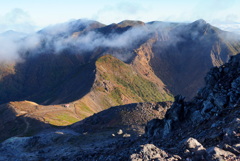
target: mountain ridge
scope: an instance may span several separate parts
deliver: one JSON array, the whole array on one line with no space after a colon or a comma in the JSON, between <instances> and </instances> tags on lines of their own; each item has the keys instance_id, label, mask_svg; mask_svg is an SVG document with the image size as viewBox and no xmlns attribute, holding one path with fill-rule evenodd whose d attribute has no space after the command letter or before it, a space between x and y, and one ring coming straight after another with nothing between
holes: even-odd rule
<instances>
[{"instance_id":1,"label":"mountain ridge","mask_svg":"<svg viewBox=\"0 0 240 161\"><path fill-rule=\"evenodd\" d=\"M239 144L240 130L239 110L240 104L240 56L239 54L230 58L229 62L221 66L212 68L207 74L205 78L205 85L191 101L185 101L182 95L175 96L175 100L172 105L168 102L156 103L141 103L115 107L103 111L88 118L65 129L56 129L28 137L14 137L6 140L0 144L0 159L4 160L9 159L25 159L30 157L35 160L39 159L68 160L152 160L156 159L165 161L174 160L207 160L212 161L219 160L239 160L240 148ZM156 118L147 123L144 136L136 130L135 124L142 125L146 124L146 119ZM106 118L106 121L101 118ZM127 128L122 127L127 126Z\"/></svg>"},{"instance_id":2,"label":"mountain ridge","mask_svg":"<svg viewBox=\"0 0 240 161\"><path fill-rule=\"evenodd\" d=\"M229 57L240 51L240 42L236 36L230 39L233 34L217 29L204 21L200 20L187 24L158 23L154 22L150 23L144 23L140 21L133 21L127 20L116 24L106 25L93 21L78 20L67 25L67 29L43 34L44 30L36 34L41 36L37 46L33 48L21 50L22 61L14 63L9 63L1 64L0 69L0 98L1 104L13 101L20 101L29 100L44 105L51 105L74 104L77 110L77 114L83 119L95 113L113 106L139 102L151 102L168 101L173 100L173 95L180 94L186 95L189 100L203 84L204 76L211 67L218 66L228 61ZM105 57L109 61L102 62L98 61ZM133 77L137 81L131 81ZM119 65L116 68L115 63ZM78 119L74 114L74 118Z\"/></svg>"}]
</instances>

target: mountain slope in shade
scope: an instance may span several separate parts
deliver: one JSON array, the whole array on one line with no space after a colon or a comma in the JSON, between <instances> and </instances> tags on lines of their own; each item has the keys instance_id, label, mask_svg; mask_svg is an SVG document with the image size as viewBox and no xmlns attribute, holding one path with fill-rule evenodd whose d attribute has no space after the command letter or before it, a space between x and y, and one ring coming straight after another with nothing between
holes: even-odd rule
<instances>
[{"instance_id":1,"label":"mountain slope in shade","mask_svg":"<svg viewBox=\"0 0 240 161\"><path fill-rule=\"evenodd\" d=\"M37 104L30 102L24 102L18 103L12 102L12 103L0 105L0 130L2 131L0 135L0 141L2 141L10 137L14 137L29 136L33 135L45 129L53 128L52 126L46 123L40 121L36 119L35 119L37 115L38 119L39 114L35 114L35 118L30 115L34 112L32 111L37 111ZM16 105L18 106L16 108L15 104ZM32 110L35 109L36 107L36 110Z\"/></svg>"},{"instance_id":2,"label":"mountain slope in shade","mask_svg":"<svg viewBox=\"0 0 240 161\"><path fill-rule=\"evenodd\" d=\"M71 124L70 128L80 133L86 132L95 133L107 128L116 130L120 129L127 130L132 133L135 134L143 134L144 132L145 127L148 121L149 121L156 118L163 119L167 110L169 109L172 104L172 102L165 102L151 103L147 102L145 103L136 103L119 106L112 107L106 110L104 110L72 125Z\"/></svg>"},{"instance_id":3,"label":"mountain slope in shade","mask_svg":"<svg viewBox=\"0 0 240 161\"><path fill-rule=\"evenodd\" d=\"M190 24L180 25L173 28L169 31L165 33L159 31L156 43L153 46L154 59L151 59L151 65L157 76L166 84L168 88L174 95L181 94L187 97L188 99L193 97L196 93L199 88L203 86L204 82L204 77L207 72L211 67L215 66L219 66L228 61L229 56L237 54L240 50L240 46L239 39L236 35L222 31L214 27L207 23L203 20L199 20Z\"/></svg>"}]
</instances>

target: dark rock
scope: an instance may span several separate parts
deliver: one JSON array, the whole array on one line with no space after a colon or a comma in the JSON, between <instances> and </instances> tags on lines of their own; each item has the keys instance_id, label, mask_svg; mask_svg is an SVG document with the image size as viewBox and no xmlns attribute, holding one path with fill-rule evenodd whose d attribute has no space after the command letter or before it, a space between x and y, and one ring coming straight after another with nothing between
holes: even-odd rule
<instances>
[{"instance_id":1,"label":"dark rock","mask_svg":"<svg viewBox=\"0 0 240 161\"><path fill-rule=\"evenodd\" d=\"M211 102L207 100L208 101L203 102L203 108L201 112L202 115L204 115L209 112L210 112L213 107L214 109L214 106Z\"/></svg>"},{"instance_id":2,"label":"dark rock","mask_svg":"<svg viewBox=\"0 0 240 161\"><path fill-rule=\"evenodd\" d=\"M150 137L158 135L160 128L161 130L164 126L164 121L159 119L154 119L148 122L146 127L145 128L145 133L147 137Z\"/></svg>"},{"instance_id":3,"label":"dark rock","mask_svg":"<svg viewBox=\"0 0 240 161\"><path fill-rule=\"evenodd\" d=\"M225 95L221 95L217 94L214 99L214 104L220 108L223 108L227 103L227 97Z\"/></svg>"},{"instance_id":4,"label":"dark rock","mask_svg":"<svg viewBox=\"0 0 240 161\"><path fill-rule=\"evenodd\" d=\"M162 136L165 137L169 134L172 128L172 120L165 120L164 123L164 127L163 131Z\"/></svg>"},{"instance_id":5,"label":"dark rock","mask_svg":"<svg viewBox=\"0 0 240 161\"><path fill-rule=\"evenodd\" d=\"M193 123L197 125L205 120L205 119L202 115L200 111L196 111L192 113L189 118L192 122Z\"/></svg>"}]
</instances>

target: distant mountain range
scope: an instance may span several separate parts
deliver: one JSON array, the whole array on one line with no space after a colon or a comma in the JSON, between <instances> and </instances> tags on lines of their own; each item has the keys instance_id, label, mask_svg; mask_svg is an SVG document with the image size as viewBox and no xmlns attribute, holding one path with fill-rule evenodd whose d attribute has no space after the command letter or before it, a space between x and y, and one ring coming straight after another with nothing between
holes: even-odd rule
<instances>
[{"instance_id":1,"label":"distant mountain range","mask_svg":"<svg viewBox=\"0 0 240 161\"><path fill-rule=\"evenodd\" d=\"M189 100L196 94L198 89L204 85L204 76L211 67L215 66L219 66L228 61L229 57L240 52L240 39L235 34L223 31L209 24L203 20L198 20L192 23L143 22L126 20L117 24L105 25L95 21L85 20L79 20L61 24L48 27L32 35L21 37L14 41L14 45L18 45L17 55L20 59L13 61L9 61L1 60L0 71L0 102L6 106L6 103L14 101L15 110L27 116L24 111L33 106L32 103L26 103L24 108L20 108L23 102L15 102L27 100L38 103L33 108L48 107L55 105L60 107L69 106L72 108L61 109L65 117L61 117L64 121L54 121L50 119L59 114L53 110L51 115L40 116L38 112L33 112L29 117L43 121L50 124L59 125L71 124L110 107L115 106L141 102L150 102L173 101L173 96L179 94L185 95ZM9 34L13 37L14 31ZM69 120L70 115L73 119Z\"/></svg>"}]
</instances>

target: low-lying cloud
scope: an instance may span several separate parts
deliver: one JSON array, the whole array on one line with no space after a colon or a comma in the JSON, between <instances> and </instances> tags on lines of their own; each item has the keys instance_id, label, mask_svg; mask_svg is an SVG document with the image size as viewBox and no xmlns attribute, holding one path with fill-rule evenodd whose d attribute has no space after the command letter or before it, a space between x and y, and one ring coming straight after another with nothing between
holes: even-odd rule
<instances>
[{"instance_id":1,"label":"low-lying cloud","mask_svg":"<svg viewBox=\"0 0 240 161\"><path fill-rule=\"evenodd\" d=\"M39 32L22 37L17 38L18 33L14 32L10 34L4 34L6 33L0 35L0 45L3 46L0 50L0 61L15 61L20 59L20 53L24 51L31 51L37 49L36 53L46 52L50 52L59 53L66 49L74 47L79 53L89 52L99 47L120 48L130 48L135 43L150 34L150 31L142 27L135 27L124 32L119 34L115 33L107 34L106 35L100 32L94 31L89 31L82 34L76 37L72 36L71 30L73 29L69 23L57 24L59 25L50 26L43 30ZM89 21L85 20L81 22L85 27L89 25Z\"/></svg>"},{"instance_id":2,"label":"low-lying cloud","mask_svg":"<svg viewBox=\"0 0 240 161\"><path fill-rule=\"evenodd\" d=\"M50 26L36 33L28 35L24 35L14 32L10 34L0 34L0 61L16 61L21 60L21 54L28 51L33 54L49 53L53 53L57 54L62 52L68 49L74 49L74 52L79 54L93 51L94 49L102 47L104 48L123 49L127 49L125 55L121 53L120 55L113 51L113 56L114 54L122 60L130 56L129 52L138 44L138 42L146 40L147 37L152 34L158 32L159 37L162 41L166 41L165 46L169 45L173 46L184 39L181 34L184 32L185 36L188 31L184 25L156 22L158 23L151 23L147 25L143 26L136 26L125 30L125 32L118 33L113 31L107 34L96 30L85 31L84 29L94 22L86 20L79 20L66 23ZM196 32L189 33L189 34L193 41L199 34L196 29ZM73 34L77 29L83 29L77 33ZM172 31L171 28L176 28Z\"/></svg>"}]
</instances>

